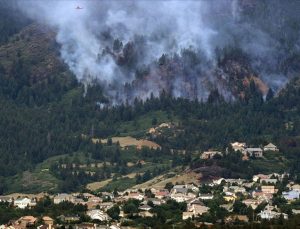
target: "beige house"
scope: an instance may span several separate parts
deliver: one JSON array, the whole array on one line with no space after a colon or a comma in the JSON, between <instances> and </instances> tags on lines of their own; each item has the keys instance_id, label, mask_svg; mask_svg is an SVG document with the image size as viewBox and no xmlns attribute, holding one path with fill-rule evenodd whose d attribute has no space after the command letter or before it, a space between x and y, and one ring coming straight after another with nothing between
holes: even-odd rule
<instances>
[{"instance_id":1,"label":"beige house","mask_svg":"<svg viewBox=\"0 0 300 229\"><path fill-rule=\"evenodd\" d=\"M263 193L265 193L272 194L277 193L277 189L276 191L275 186L261 186L261 189Z\"/></svg>"},{"instance_id":2,"label":"beige house","mask_svg":"<svg viewBox=\"0 0 300 229\"><path fill-rule=\"evenodd\" d=\"M53 225L54 224L54 220L50 217L48 216L44 216L42 219L44 223L44 224L49 225Z\"/></svg>"},{"instance_id":3,"label":"beige house","mask_svg":"<svg viewBox=\"0 0 300 229\"><path fill-rule=\"evenodd\" d=\"M212 158L217 155L223 156L223 154L221 152L217 151L206 151L205 153L204 151L200 157L200 158L205 160L209 159L213 159Z\"/></svg>"},{"instance_id":4,"label":"beige house","mask_svg":"<svg viewBox=\"0 0 300 229\"><path fill-rule=\"evenodd\" d=\"M56 195L53 200L54 202L54 204L58 204L62 202L69 201L67 202L72 202L72 204L75 200L75 197L69 194L63 193Z\"/></svg>"},{"instance_id":5,"label":"beige house","mask_svg":"<svg viewBox=\"0 0 300 229\"><path fill-rule=\"evenodd\" d=\"M187 212L183 212L182 217L183 220L185 220L189 218L195 217L203 214L209 211L209 208L205 206L202 202L196 199L189 203L187 208Z\"/></svg>"},{"instance_id":6,"label":"beige house","mask_svg":"<svg viewBox=\"0 0 300 229\"><path fill-rule=\"evenodd\" d=\"M264 151L278 151L280 150L276 147L278 146L273 145L275 144L269 143L268 145L264 146Z\"/></svg>"}]
</instances>

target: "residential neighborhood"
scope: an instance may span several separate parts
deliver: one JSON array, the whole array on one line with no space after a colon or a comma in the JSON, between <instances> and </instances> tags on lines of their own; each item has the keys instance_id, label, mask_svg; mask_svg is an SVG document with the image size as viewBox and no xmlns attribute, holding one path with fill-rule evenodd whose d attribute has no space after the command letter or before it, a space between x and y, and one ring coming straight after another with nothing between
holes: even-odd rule
<instances>
[{"instance_id":1,"label":"residential neighborhood","mask_svg":"<svg viewBox=\"0 0 300 229\"><path fill-rule=\"evenodd\" d=\"M289 179L289 174L283 174L258 174L253 176L252 179L232 179L219 178L198 186L192 183L188 184L173 184L171 189L128 189L122 192L76 193L62 193L51 195L44 193L44 197L39 196L35 197L27 198L25 194L15 199L8 196L0 196L1 202L9 204L10 208L29 209L33 209L39 205L39 201L47 199L58 206L69 202L73 206L83 206L82 211L72 215L61 215L56 218L46 215L25 215L21 217L0 226L1 229L9 228L10 229L16 228L21 229L29 227L46 228L60 227L62 225L72 225L76 228L122 228L136 217L144 218L144 219L156 217L160 213L156 210L162 206L166 206L175 203L181 203L183 207L180 216L182 220L200 219L204 223L214 211L222 211L224 222L231 224L236 221L256 221L278 219L281 217L287 220L291 215L300 214L300 205L296 205L292 208L297 201L298 204L300 195L299 189L300 185L295 183ZM277 205L278 200L283 200L286 206L291 206L290 210L284 207ZM219 203L218 207L214 206L214 203Z\"/></svg>"}]
</instances>

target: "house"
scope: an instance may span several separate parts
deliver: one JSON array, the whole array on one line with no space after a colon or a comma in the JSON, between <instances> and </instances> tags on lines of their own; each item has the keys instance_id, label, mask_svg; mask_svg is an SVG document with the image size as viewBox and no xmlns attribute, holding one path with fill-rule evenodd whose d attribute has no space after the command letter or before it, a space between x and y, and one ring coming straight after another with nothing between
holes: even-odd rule
<instances>
[{"instance_id":1,"label":"house","mask_svg":"<svg viewBox=\"0 0 300 229\"><path fill-rule=\"evenodd\" d=\"M273 194L271 193L265 193L261 191L257 190L252 192L252 197L260 201L264 201L268 202L273 198Z\"/></svg>"},{"instance_id":2,"label":"house","mask_svg":"<svg viewBox=\"0 0 300 229\"><path fill-rule=\"evenodd\" d=\"M218 179L214 179L212 182L212 186L217 185L219 185L224 181L226 180L224 178L220 178Z\"/></svg>"},{"instance_id":3,"label":"house","mask_svg":"<svg viewBox=\"0 0 300 229\"><path fill-rule=\"evenodd\" d=\"M66 216L62 215L58 217L61 221L70 223L75 222L76 222L80 221L80 217L77 215L68 215Z\"/></svg>"},{"instance_id":4,"label":"house","mask_svg":"<svg viewBox=\"0 0 300 229\"><path fill-rule=\"evenodd\" d=\"M143 205L138 208L138 209L142 211L149 211L153 208L146 204Z\"/></svg>"},{"instance_id":5,"label":"house","mask_svg":"<svg viewBox=\"0 0 300 229\"><path fill-rule=\"evenodd\" d=\"M236 222L236 221L243 222L247 222L245 223L249 222L249 220L248 216L244 215L232 215L228 217L225 219L226 224L227 223Z\"/></svg>"},{"instance_id":6,"label":"house","mask_svg":"<svg viewBox=\"0 0 300 229\"><path fill-rule=\"evenodd\" d=\"M36 224L37 220L38 219L32 216L24 216L22 217L17 220L19 224L26 227L33 226Z\"/></svg>"},{"instance_id":7,"label":"house","mask_svg":"<svg viewBox=\"0 0 300 229\"><path fill-rule=\"evenodd\" d=\"M53 202L54 200L54 204L58 204L62 202L69 201L67 202L72 202L72 204L75 200L75 197L71 195L64 193L60 193L62 194L58 194L54 197Z\"/></svg>"},{"instance_id":8,"label":"house","mask_svg":"<svg viewBox=\"0 0 300 229\"><path fill-rule=\"evenodd\" d=\"M75 225L75 229L96 229L97 227L97 225L92 223L81 223L83 224L79 224Z\"/></svg>"},{"instance_id":9,"label":"house","mask_svg":"<svg viewBox=\"0 0 300 229\"><path fill-rule=\"evenodd\" d=\"M187 220L186 219L201 215L209 211L209 208L205 206L202 202L197 199L193 199L195 200L190 201L190 203L188 203L187 212L183 212L182 217L183 220Z\"/></svg>"},{"instance_id":10,"label":"house","mask_svg":"<svg viewBox=\"0 0 300 229\"><path fill-rule=\"evenodd\" d=\"M85 204L87 205L88 209L92 209L96 208L96 206L100 204L101 202L102 204L102 198L94 196L94 197L89 198L87 202Z\"/></svg>"},{"instance_id":11,"label":"house","mask_svg":"<svg viewBox=\"0 0 300 229\"><path fill-rule=\"evenodd\" d=\"M295 214L300 214L300 210L298 209L292 209L292 213Z\"/></svg>"},{"instance_id":12,"label":"house","mask_svg":"<svg viewBox=\"0 0 300 229\"><path fill-rule=\"evenodd\" d=\"M144 195L140 194L142 193L136 192L132 192L128 194L127 198L130 199L135 199L140 201L144 199Z\"/></svg>"},{"instance_id":13,"label":"house","mask_svg":"<svg viewBox=\"0 0 300 229\"><path fill-rule=\"evenodd\" d=\"M236 197L235 195L226 195L222 198L224 198L224 200L228 202L235 201Z\"/></svg>"},{"instance_id":14,"label":"house","mask_svg":"<svg viewBox=\"0 0 300 229\"><path fill-rule=\"evenodd\" d=\"M151 202L154 204L152 205L159 206L165 203L166 201L161 199L155 198L149 198L145 199L142 203L143 204L148 204L146 203Z\"/></svg>"},{"instance_id":15,"label":"house","mask_svg":"<svg viewBox=\"0 0 300 229\"><path fill-rule=\"evenodd\" d=\"M257 182L261 179L269 179L269 175L259 174L255 175L254 175L252 179L254 182Z\"/></svg>"},{"instance_id":16,"label":"house","mask_svg":"<svg viewBox=\"0 0 300 229\"><path fill-rule=\"evenodd\" d=\"M232 212L233 210L233 203L226 203L228 204L224 204L220 205L220 207L225 209L229 212Z\"/></svg>"},{"instance_id":17,"label":"house","mask_svg":"<svg viewBox=\"0 0 300 229\"><path fill-rule=\"evenodd\" d=\"M268 193L272 194L277 193L277 189L276 191L275 186L271 186L265 185L267 186L261 186L261 191L264 193Z\"/></svg>"},{"instance_id":18,"label":"house","mask_svg":"<svg viewBox=\"0 0 300 229\"><path fill-rule=\"evenodd\" d=\"M212 200L214 198L213 194L199 194L199 199L204 200Z\"/></svg>"},{"instance_id":19,"label":"house","mask_svg":"<svg viewBox=\"0 0 300 229\"><path fill-rule=\"evenodd\" d=\"M92 210L87 211L86 215L87 214L92 220L107 221L110 220L110 217L104 212L98 209L96 209Z\"/></svg>"},{"instance_id":20,"label":"house","mask_svg":"<svg viewBox=\"0 0 300 229\"><path fill-rule=\"evenodd\" d=\"M82 194L83 198L92 199L90 198L95 198L96 196L92 194L88 193L84 193Z\"/></svg>"},{"instance_id":21,"label":"house","mask_svg":"<svg viewBox=\"0 0 300 229\"><path fill-rule=\"evenodd\" d=\"M169 191L165 189L161 190L159 190L159 191L154 193L156 198L161 199L165 198L169 196Z\"/></svg>"},{"instance_id":22,"label":"house","mask_svg":"<svg viewBox=\"0 0 300 229\"><path fill-rule=\"evenodd\" d=\"M223 192L232 191L230 192L237 193L245 193L246 191L247 190L243 187L237 186L232 186L226 187L226 185L223 189Z\"/></svg>"},{"instance_id":23,"label":"house","mask_svg":"<svg viewBox=\"0 0 300 229\"><path fill-rule=\"evenodd\" d=\"M280 150L276 147L278 146L273 145L275 144L269 143L268 145L264 146L264 151L275 151L276 152Z\"/></svg>"},{"instance_id":24,"label":"house","mask_svg":"<svg viewBox=\"0 0 300 229\"><path fill-rule=\"evenodd\" d=\"M109 229L121 229L120 225L119 227L118 224L114 224L110 226Z\"/></svg>"},{"instance_id":25,"label":"house","mask_svg":"<svg viewBox=\"0 0 300 229\"><path fill-rule=\"evenodd\" d=\"M190 196L186 194L182 193L172 193L170 196L170 198L176 201L177 202L184 202L195 197L196 196L194 193L194 196Z\"/></svg>"},{"instance_id":26,"label":"house","mask_svg":"<svg viewBox=\"0 0 300 229\"><path fill-rule=\"evenodd\" d=\"M243 187L248 188L253 188L253 185L256 183L254 182L247 182L243 184Z\"/></svg>"},{"instance_id":27,"label":"house","mask_svg":"<svg viewBox=\"0 0 300 229\"><path fill-rule=\"evenodd\" d=\"M234 151L237 152L238 151L243 152L243 151L246 147L246 143L234 142L235 143L231 143L231 145Z\"/></svg>"},{"instance_id":28,"label":"house","mask_svg":"<svg viewBox=\"0 0 300 229\"><path fill-rule=\"evenodd\" d=\"M48 225L45 224L37 226L37 229L52 229L52 225Z\"/></svg>"},{"instance_id":29,"label":"house","mask_svg":"<svg viewBox=\"0 0 300 229\"><path fill-rule=\"evenodd\" d=\"M195 184L191 183L190 184L186 184L185 187L189 190L193 191L194 192L198 192L199 190L199 189Z\"/></svg>"},{"instance_id":30,"label":"house","mask_svg":"<svg viewBox=\"0 0 300 229\"><path fill-rule=\"evenodd\" d=\"M112 202L104 202L99 204L100 209L106 212L106 211L114 206L114 203Z\"/></svg>"},{"instance_id":31,"label":"house","mask_svg":"<svg viewBox=\"0 0 300 229\"><path fill-rule=\"evenodd\" d=\"M201 156L200 157L200 158L205 160L214 158L214 156L219 155L219 156L223 156L223 154L221 152L217 151L205 151L207 152L203 152Z\"/></svg>"},{"instance_id":32,"label":"house","mask_svg":"<svg viewBox=\"0 0 300 229\"><path fill-rule=\"evenodd\" d=\"M300 194L299 191L292 190L287 192L282 192L282 194L283 198L284 198L289 201L290 201L294 200L299 199Z\"/></svg>"},{"instance_id":33,"label":"house","mask_svg":"<svg viewBox=\"0 0 300 229\"><path fill-rule=\"evenodd\" d=\"M4 202L11 203L13 202L13 198L8 196L0 196L0 202Z\"/></svg>"},{"instance_id":34,"label":"house","mask_svg":"<svg viewBox=\"0 0 300 229\"><path fill-rule=\"evenodd\" d=\"M23 209L27 207L31 207L36 205L36 202L26 197L22 198L18 198L15 200L14 201L14 206L19 207L17 208Z\"/></svg>"},{"instance_id":35,"label":"house","mask_svg":"<svg viewBox=\"0 0 300 229\"><path fill-rule=\"evenodd\" d=\"M49 225L53 225L54 224L54 220L48 216L44 216L43 218L42 216L42 222L43 220L44 224Z\"/></svg>"},{"instance_id":36,"label":"house","mask_svg":"<svg viewBox=\"0 0 300 229\"><path fill-rule=\"evenodd\" d=\"M270 178L266 178L268 179L260 179L260 183L271 184L276 184L278 180L276 178L272 179Z\"/></svg>"},{"instance_id":37,"label":"house","mask_svg":"<svg viewBox=\"0 0 300 229\"><path fill-rule=\"evenodd\" d=\"M247 181L244 179L239 178L237 179L225 179L225 182L231 185L235 184L240 185L241 185L245 182Z\"/></svg>"},{"instance_id":38,"label":"house","mask_svg":"<svg viewBox=\"0 0 300 229\"><path fill-rule=\"evenodd\" d=\"M247 148L243 151L244 155L245 153L250 155L251 156L258 158L261 158L263 155L263 150L260 148Z\"/></svg>"},{"instance_id":39,"label":"house","mask_svg":"<svg viewBox=\"0 0 300 229\"><path fill-rule=\"evenodd\" d=\"M154 214L148 211L141 211L143 212L139 212L138 215L139 216L144 218L147 217L153 217L154 215Z\"/></svg>"},{"instance_id":40,"label":"house","mask_svg":"<svg viewBox=\"0 0 300 229\"><path fill-rule=\"evenodd\" d=\"M269 220L278 218L282 215L284 219L288 219L288 215L284 213L277 212L275 207L267 205L264 210L261 211L258 215L259 218Z\"/></svg>"},{"instance_id":41,"label":"house","mask_svg":"<svg viewBox=\"0 0 300 229\"><path fill-rule=\"evenodd\" d=\"M254 199L245 199L247 200L243 200L242 203L244 203L247 207L251 207L254 211L260 203L261 204L262 201Z\"/></svg>"},{"instance_id":42,"label":"house","mask_svg":"<svg viewBox=\"0 0 300 229\"><path fill-rule=\"evenodd\" d=\"M172 194L178 193L187 194L188 192L188 190L185 185L176 185L172 188L171 193Z\"/></svg>"},{"instance_id":43,"label":"house","mask_svg":"<svg viewBox=\"0 0 300 229\"><path fill-rule=\"evenodd\" d=\"M300 185L299 184L295 184L291 186L291 188L292 190L300 192Z\"/></svg>"}]
</instances>

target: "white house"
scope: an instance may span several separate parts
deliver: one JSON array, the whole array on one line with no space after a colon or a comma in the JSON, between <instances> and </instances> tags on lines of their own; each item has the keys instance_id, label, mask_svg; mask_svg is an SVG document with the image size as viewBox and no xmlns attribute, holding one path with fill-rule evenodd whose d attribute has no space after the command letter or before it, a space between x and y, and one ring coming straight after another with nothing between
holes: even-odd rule
<instances>
[{"instance_id":1,"label":"white house","mask_svg":"<svg viewBox=\"0 0 300 229\"><path fill-rule=\"evenodd\" d=\"M153 208L146 204L143 205L142 204L139 208L139 210L144 211L149 211Z\"/></svg>"},{"instance_id":2,"label":"white house","mask_svg":"<svg viewBox=\"0 0 300 229\"><path fill-rule=\"evenodd\" d=\"M272 219L278 218L282 215L284 219L288 219L288 215L284 213L280 213L273 210L275 210L274 207L267 205L265 209L261 211L258 215L261 219L271 220Z\"/></svg>"},{"instance_id":3,"label":"white house","mask_svg":"<svg viewBox=\"0 0 300 229\"><path fill-rule=\"evenodd\" d=\"M199 194L199 199L204 200L212 200L214 198L213 194Z\"/></svg>"},{"instance_id":4,"label":"white house","mask_svg":"<svg viewBox=\"0 0 300 229\"><path fill-rule=\"evenodd\" d=\"M36 204L35 202L30 199L26 197L24 198L17 198L14 202L14 206L18 207L19 208L23 209L27 207L35 206Z\"/></svg>"},{"instance_id":5,"label":"white house","mask_svg":"<svg viewBox=\"0 0 300 229\"><path fill-rule=\"evenodd\" d=\"M91 210L87 212L87 215L93 220L106 221L110 220L110 218L107 214L100 210L96 209L92 210Z\"/></svg>"},{"instance_id":6,"label":"white house","mask_svg":"<svg viewBox=\"0 0 300 229\"><path fill-rule=\"evenodd\" d=\"M265 211L260 211L262 212L258 213L258 216L262 219L268 219L266 220L276 219L280 217L280 215L282 215L284 219L288 219L288 215L284 213L281 213L269 210L263 210Z\"/></svg>"}]
</instances>

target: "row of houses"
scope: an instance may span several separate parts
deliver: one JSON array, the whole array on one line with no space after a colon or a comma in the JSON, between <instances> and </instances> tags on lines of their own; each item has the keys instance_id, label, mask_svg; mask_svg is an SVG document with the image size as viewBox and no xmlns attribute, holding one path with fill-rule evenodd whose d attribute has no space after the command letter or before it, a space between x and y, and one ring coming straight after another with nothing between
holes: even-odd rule
<instances>
[{"instance_id":1,"label":"row of houses","mask_svg":"<svg viewBox=\"0 0 300 229\"><path fill-rule=\"evenodd\" d=\"M243 160L247 160L250 158L248 157L262 158L264 152L277 152L280 150L272 143L270 143L266 145L262 148L258 147L247 147L247 145L246 143L234 142L235 143L231 143L231 146L235 152L241 152L243 155ZM217 156L223 157L223 153L221 151L209 150L210 151L206 151L201 154L200 158L206 160L214 158Z\"/></svg>"}]
</instances>

